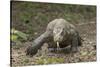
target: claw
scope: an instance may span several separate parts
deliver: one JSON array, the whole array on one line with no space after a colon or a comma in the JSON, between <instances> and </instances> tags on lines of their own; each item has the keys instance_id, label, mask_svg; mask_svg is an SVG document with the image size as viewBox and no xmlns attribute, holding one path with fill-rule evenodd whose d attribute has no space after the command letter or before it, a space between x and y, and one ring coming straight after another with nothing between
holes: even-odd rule
<instances>
[{"instance_id":1,"label":"claw","mask_svg":"<svg viewBox=\"0 0 100 67\"><path fill-rule=\"evenodd\" d=\"M73 48L70 50L74 53L75 53L79 50L77 48Z\"/></svg>"},{"instance_id":2,"label":"claw","mask_svg":"<svg viewBox=\"0 0 100 67\"><path fill-rule=\"evenodd\" d=\"M30 55L29 56L31 57L37 53L37 50L36 49L32 49L34 48L29 46L26 50L25 53L26 51L26 56Z\"/></svg>"}]
</instances>

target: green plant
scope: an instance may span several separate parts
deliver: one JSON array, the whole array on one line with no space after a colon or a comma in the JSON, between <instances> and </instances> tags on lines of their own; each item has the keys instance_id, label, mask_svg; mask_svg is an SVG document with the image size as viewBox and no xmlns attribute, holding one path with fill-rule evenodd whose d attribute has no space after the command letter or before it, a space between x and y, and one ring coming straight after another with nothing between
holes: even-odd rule
<instances>
[{"instance_id":1,"label":"green plant","mask_svg":"<svg viewBox=\"0 0 100 67\"><path fill-rule=\"evenodd\" d=\"M64 62L64 58L51 57L45 57L41 56L43 57L37 57L39 58L35 61L36 63L37 64L52 64L63 63Z\"/></svg>"},{"instance_id":2,"label":"green plant","mask_svg":"<svg viewBox=\"0 0 100 67\"><path fill-rule=\"evenodd\" d=\"M13 29L11 29L11 41L15 41L14 42L21 40L27 40L27 37L28 35L20 31Z\"/></svg>"}]
</instances>

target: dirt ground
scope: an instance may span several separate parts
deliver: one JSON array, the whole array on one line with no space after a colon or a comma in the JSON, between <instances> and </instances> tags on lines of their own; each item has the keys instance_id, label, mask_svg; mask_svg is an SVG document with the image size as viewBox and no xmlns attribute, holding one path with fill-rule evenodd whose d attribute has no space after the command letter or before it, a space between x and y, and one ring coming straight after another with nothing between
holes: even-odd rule
<instances>
[{"instance_id":1,"label":"dirt ground","mask_svg":"<svg viewBox=\"0 0 100 67\"><path fill-rule=\"evenodd\" d=\"M70 51L65 53L64 52L56 53L49 52L45 43L43 47L42 45L42 49L38 51L38 53L34 56L32 57L26 56L25 52L26 48L33 42L26 42L22 44L21 45L19 49L18 46L19 45L13 45L11 49L12 54L11 57L11 62L12 66L20 66L29 65L33 65L48 64L53 64L66 63L70 63L85 62L92 62L96 61L96 22L92 21L92 22L81 24L77 24L76 26L79 32L81 37L82 37L83 41L81 42L83 43L82 46L81 45L78 49L80 50L76 53L71 53Z\"/></svg>"}]
</instances>

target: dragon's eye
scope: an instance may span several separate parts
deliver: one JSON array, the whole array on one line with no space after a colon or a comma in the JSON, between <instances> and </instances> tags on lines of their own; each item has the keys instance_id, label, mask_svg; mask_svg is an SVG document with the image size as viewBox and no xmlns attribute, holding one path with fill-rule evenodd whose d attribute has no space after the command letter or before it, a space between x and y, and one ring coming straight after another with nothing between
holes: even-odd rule
<instances>
[{"instance_id":1,"label":"dragon's eye","mask_svg":"<svg viewBox=\"0 0 100 67\"><path fill-rule=\"evenodd\" d=\"M61 35L63 35L64 34L62 30Z\"/></svg>"},{"instance_id":2,"label":"dragon's eye","mask_svg":"<svg viewBox=\"0 0 100 67\"><path fill-rule=\"evenodd\" d=\"M64 33L64 29L62 29L61 34L62 35L64 35L65 31Z\"/></svg>"}]
</instances>

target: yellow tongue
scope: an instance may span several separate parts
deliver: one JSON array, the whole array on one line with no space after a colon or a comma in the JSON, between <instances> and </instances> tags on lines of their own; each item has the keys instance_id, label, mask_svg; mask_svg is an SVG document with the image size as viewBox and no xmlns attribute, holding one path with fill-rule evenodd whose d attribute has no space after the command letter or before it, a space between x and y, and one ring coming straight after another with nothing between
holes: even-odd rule
<instances>
[{"instance_id":1,"label":"yellow tongue","mask_svg":"<svg viewBox=\"0 0 100 67\"><path fill-rule=\"evenodd\" d=\"M57 42L57 48L59 48L59 42Z\"/></svg>"}]
</instances>

